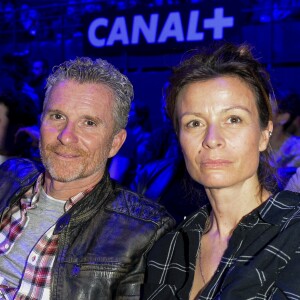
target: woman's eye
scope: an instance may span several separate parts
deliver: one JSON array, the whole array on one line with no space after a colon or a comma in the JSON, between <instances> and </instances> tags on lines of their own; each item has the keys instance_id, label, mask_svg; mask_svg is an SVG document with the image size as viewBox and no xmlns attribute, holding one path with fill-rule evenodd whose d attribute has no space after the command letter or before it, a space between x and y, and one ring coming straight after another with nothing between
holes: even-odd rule
<instances>
[{"instance_id":1,"label":"woman's eye","mask_svg":"<svg viewBox=\"0 0 300 300\"><path fill-rule=\"evenodd\" d=\"M228 119L229 123L236 124L236 123L240 123L241 122L241 118L236 116L233 116Z\"/></svg>"},{"instance_id":2,"label":"woman's eye","mask_svg":"<svg viewBox=\"0 0 300 300\"><path fill-rule=\"evenodd\" d=\"M201 122L197 120L193 120L187 123L187 127L191 128L196 127L197 127L201 126Z\"/></svg>"}]
</instances>

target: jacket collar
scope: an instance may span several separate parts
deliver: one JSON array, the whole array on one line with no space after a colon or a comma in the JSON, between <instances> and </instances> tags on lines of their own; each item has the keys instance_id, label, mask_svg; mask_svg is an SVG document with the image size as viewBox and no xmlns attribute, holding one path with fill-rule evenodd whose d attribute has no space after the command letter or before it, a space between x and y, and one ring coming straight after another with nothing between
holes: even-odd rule
<instances>
[{"instance_id":1,"label":"jacket collar","mask_svg":"<svg viewBox=\"0 0 300 300\"><path fill-rule=\"evenodd\" d=\"M54 230L54 234L60 233L68 224L72 225L77 226L91 218L98 212L101 207L107 204L113 197L113 189L112 182L109 175L107 170L106 170L103 177L95 187L87 194L69 209L58 221Z\"/></svg>"}]
</instances>

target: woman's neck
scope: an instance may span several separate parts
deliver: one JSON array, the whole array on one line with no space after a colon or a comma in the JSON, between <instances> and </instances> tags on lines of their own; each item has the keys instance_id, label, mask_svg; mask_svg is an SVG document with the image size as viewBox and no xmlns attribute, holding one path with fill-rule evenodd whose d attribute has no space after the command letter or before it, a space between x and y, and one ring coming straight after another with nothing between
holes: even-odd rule
<instances>
[{"instance_id":1,"label":"woman's neck","mask_svg":"<svg viewBox=\"0 0 300 300\"><path fill-rule=\"evenodd\" d=\"M209 232L211 233L218 234L220 239L228 239L240 221L244 216L248 214L256 208L262 203L267 200L270 195L271 194L264 189L261 193L259 190L255 193L248 191L242 191L233 193L230 189L219 189L217 190L207 190L207 194L212 208L210 219L210 224Z\"/></svg>"}]
</instances>

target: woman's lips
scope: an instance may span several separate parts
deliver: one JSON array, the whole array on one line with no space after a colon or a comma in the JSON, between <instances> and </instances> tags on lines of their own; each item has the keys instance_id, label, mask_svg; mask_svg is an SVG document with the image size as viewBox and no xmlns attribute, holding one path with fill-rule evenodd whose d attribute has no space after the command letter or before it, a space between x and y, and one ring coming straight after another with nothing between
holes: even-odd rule
<instances>
[{"instance_id":1,"label":"woman's lips","mask_svg":"<svg viewBox=\"0 0 300 300\"><path fill-rule=\"evenodd\" d=\"M217 168L226 166L232 163L231 161L223 159L208 159L201 162L201 165L206 168Z\"/></svg>"}]
</instances>

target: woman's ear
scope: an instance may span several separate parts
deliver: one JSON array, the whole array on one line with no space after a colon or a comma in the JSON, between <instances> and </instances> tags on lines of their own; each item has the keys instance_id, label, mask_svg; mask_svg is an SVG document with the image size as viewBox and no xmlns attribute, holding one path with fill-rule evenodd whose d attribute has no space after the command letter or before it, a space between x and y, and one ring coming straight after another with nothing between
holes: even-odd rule
<instances>
[{"instance_id":1,"label":"woman's ear","mask_svg":"<svg viewBox=\"0 0 300 300\"><path fill-rule=\"evenodd\" d=\"M266 150L271 138L273 130L273 122L271 121L269 121L267 127L261 132L261 136L259 146L259 151L262 152Z\"/></svg>"}]
</instances>

